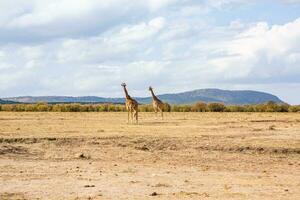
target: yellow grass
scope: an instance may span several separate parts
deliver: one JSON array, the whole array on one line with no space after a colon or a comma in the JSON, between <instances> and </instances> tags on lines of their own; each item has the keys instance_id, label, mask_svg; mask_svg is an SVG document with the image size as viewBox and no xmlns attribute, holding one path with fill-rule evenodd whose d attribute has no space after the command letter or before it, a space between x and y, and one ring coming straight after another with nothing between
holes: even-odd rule
<instances>
[{"instance_id":1,"label":"yellow grass","mask_svg":"<svg viewBox=\"0 0 300 200\"><path fill-rule=\"evenodd\" d=\"M164 121L155 117L154 113L140 113L140 125L127 124L127 113L20 113L0 112L0 199L145 199L300 199L300 115L296 113L166 113Z\"/></svg>"}]
</instances>

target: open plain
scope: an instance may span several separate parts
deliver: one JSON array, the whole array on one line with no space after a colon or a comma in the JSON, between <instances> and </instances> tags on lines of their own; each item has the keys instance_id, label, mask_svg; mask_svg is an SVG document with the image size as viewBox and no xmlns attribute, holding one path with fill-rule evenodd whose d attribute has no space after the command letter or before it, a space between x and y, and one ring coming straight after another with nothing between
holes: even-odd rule
<instances>
[{"instance_id":1,"label":"open plain","mask_svg":"<svg viewBox=\"0 0 300 200\"><path fill-rule=\"evenodd\" d=\"M300 114L296 113L166 113L164 120L159 119L152 113L140 113L140 125L127 124L127 113L32 113L0 112L0 199L250 199L300 199Z\"/></svg>"}]
</instances>

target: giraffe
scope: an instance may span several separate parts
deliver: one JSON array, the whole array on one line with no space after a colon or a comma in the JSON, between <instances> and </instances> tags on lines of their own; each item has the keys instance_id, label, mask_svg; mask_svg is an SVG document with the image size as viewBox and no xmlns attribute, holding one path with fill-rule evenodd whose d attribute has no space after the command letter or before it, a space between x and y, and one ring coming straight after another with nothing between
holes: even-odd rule
<instances>
[{"instance_id":1,"label":"giraffe","mask_svg":"<svg viewBox=\"0 0 300 200\"><path fill-rule=\"evenodd\" d=\"M124 83L122 83L121 86L123 87L125 94L126 101L125 105L128 113L128 124L129 122L129 115L131 115L131 121L133 124L133 117L135 118L137 125L138 123L138 102L129 96L128 92L126 88L126 84Z\"/></svg>"},{"instance_id":2,"label":"giraffe","mask_svg":"<svg viewBox=\"0 0 300 200\"><path fill-rule=\"evenodd\" d=\"M152 102L154 111L157 115L158 110L161 114L161 118L163 119L163 115L164 103L156 97L153 91L153 89L150 85L149 90L151 93L153 102Z\"/></svg>"}]
</instances>

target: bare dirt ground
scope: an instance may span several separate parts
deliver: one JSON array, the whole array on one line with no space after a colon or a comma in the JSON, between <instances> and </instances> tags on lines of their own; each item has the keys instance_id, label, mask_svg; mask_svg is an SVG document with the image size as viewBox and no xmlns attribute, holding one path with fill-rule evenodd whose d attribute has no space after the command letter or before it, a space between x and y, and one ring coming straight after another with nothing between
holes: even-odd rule
<instances>
[{"instance_id":1,"label":"bare dirt ground","mask_svg":"<svg viewBox=\"0 0 300 200\"><path fill-rule=\"evenodd\" d=\"M126 125L127 113L18 113L0 112L0 199L235 199L300 199L300 114L262 113L167 113L165 120L156 119L154 113L141 113L140 125Z\"/></svg>"}]
</instances>

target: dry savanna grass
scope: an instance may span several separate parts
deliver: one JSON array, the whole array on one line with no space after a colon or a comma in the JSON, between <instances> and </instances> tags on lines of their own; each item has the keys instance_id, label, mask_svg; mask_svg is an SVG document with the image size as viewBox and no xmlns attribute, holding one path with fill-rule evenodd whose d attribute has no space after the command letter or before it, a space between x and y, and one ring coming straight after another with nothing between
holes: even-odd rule
<instances>
[{"instance_id":1,"label":"dry savanna grass","mask_svg":"<svg viewBox=\"0 0 300 200\"><path fill-rule=\"evenodd\" d=\"M157 119L153 113L140 113L140 125L126 124L127 113L24 113L0 112L0 199L235 199L300 199L300 114L296 113L166 113L164 121Z\"/></svg>"}]
</instances>

